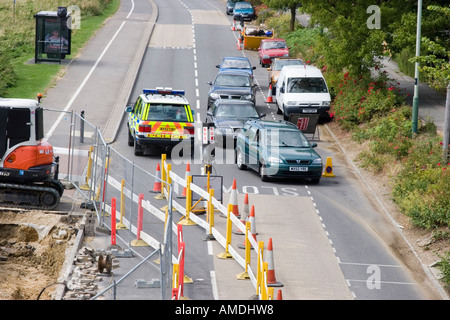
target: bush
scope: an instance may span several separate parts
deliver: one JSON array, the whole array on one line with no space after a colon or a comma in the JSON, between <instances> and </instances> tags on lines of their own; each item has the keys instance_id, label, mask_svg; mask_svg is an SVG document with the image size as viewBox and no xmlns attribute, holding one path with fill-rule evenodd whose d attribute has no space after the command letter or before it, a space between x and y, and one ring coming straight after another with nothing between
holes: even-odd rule
<instances>
[{"instance_id":1,"label":"bush","mask_svg":"<svg viewBox=\"0 0 450 320\"><path fill-rule=\"evenodd\" d=\"M6 92L7 89L14 86L15 85L17 80L17 76L10 62L10 60L9 55L5 54L2 52L0 52L0 97L4 96Z\"/></svg>"},{"instance_id":2,"label":"bush","mask_svg":"<svg viewBox=\"0 0 450 320\"><path fill-rule=\"evenodd\" d=\"M404 99L396 85L388 83L385 74L380 74L376 80L360 76L358 77L353 77L346 72L337 84L331 83L332 89L335 96L330 109L330 116L343 125L347 129L352 128L362 123L370 122L374 118L386 115L390 111L403 104Z\"/></svg>"}]
</instances>

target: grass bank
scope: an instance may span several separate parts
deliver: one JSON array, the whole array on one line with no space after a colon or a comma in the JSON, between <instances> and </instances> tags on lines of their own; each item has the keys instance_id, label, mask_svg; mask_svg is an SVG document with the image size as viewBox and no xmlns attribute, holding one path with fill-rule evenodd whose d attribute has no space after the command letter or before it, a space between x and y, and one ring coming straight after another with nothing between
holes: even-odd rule
<instances>
[{"instance_id":1,"label":"grass bank","mask_svg":"<svg viewBox=\"0 0 450 320\"><path fill-rule=\"evenodd\" d=\"M72 30L72 54L65 58L70 59L76 57L82 48L108 18L116 12L120 4L120 0L72 0L68 1L56 0L16 0L15 9L11 0L0 0L0 96L6 97L35 98L38 92L44 93L55 81L65 67L56 63L44 63L36 64L32 62L34 57L35 29L35 23L34 14L43 11L57 11L59 6L77 5L81 12L81 28Z\"/></svg>"}]
</instances>

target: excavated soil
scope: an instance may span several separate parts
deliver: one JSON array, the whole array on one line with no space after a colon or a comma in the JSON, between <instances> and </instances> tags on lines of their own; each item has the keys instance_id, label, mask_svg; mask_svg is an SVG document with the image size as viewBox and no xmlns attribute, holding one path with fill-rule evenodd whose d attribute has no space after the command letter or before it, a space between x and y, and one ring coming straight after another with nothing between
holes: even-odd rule
<instances>
[{"instance_id":1,"label":"excavated soil","mask_svg":"<svg viewBox=\"0 0 450 320\"><path fill-rule=\"evenodd\" d=\"M51 300L59 278L61 269L66 257L66 249L75 237L76 232L73 227L61 221L62 215L45 213L38 211L0 211L0 300L37 300Z\"/></svg>"}]
</instances>

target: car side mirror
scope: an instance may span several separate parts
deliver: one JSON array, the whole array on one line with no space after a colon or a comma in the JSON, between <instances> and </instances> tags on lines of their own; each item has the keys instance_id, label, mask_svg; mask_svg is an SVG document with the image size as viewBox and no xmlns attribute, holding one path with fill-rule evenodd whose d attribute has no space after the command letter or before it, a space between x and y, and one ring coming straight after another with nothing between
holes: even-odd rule
<instances>
[{"instance_id":1,"label":"car side mirror","mask_svg":"<svg viewBox=\"0 0 450 320\"><path fill-rule=\"evenodd\" d=\"M256 70L256 66L254 66L253 65L252 70Z\"/></svg>"},{"instance_id":2,"label":"car side mirror","mask_svg":"<svg viewBox=\"0 0 450 320\"><path fill-rule=\"evenodd\" d=\"M212 85L212 84L211 80L210 82L207 82L207 84Z\"/></svg>"},{"instance_id":3,"label":"car side mirror","mask_svg":"<svg viewBox=\"0 0 450 320\"><path fill-rule=\"evenodd\" d=\"M127 105L125 108L125 112L132 112L133 110L133 105Z\"/></svg>"},{"instance_id":4,"label":"car side mirror","mask_svg":"<svg viewBox=\"0 0 450 320\"><path fill-rule=\"evenodd\" d=\"M280 93L284 93L284 87L280 87L280 91L279 89Z\"/></svg>"},{"instance_id":5,"label":"car side mirror","mask_svg":"<svg viewBox=\"0 0 450 320\"><path fill-rule=\"evenodd\" d=\"M216 65L216 68L220 68L220 65Z\"/></svg>"},{"instance_id":6,"label":"car side mirror","mask_svg":"<svg viewBox=\"0 0 450 320\"><path fill-rule=\"evenodd\" d=\"M266 117L266 113L261 113L259 116L259 118L263 118Z\"/></svg>"},{"instance_id":7,"label":"car side mirror","mask_svg":"<svg viewBox=\"0 0 450 320\"><path fill-rule=\"evenodd\" d=\"M317 147L317 143L312 143L311 146L313 148Z\"/></svg>"}]
</instances>

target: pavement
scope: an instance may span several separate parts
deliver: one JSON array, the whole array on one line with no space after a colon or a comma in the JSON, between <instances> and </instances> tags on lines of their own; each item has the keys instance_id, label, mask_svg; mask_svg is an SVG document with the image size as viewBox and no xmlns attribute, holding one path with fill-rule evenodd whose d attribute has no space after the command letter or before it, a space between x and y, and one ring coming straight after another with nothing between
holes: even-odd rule
<instances>
[{"instance_id":1,"label":"pavement","mask_svg":"<svg viewBox=\"0 0 450 320\"><path fill-rule=\"evenodd\" d=\"M117 14L110 18L89 42L79 56L68 62L65 73L54 86L46 93L42 102L44 107L63 111L74 110L78 112L84 110L103 131L106 141L114 141L119 124L143 56L158 15L157 6L150 0L148 3L149 13L127 17L128 8L121 7ZM283 227L285 231L274 236L274 255L277 280L282 283L283 299L353 299L329 242L310 199L305 197L289 197L252 195L249 201L255 203L258 220L258 240L263 240L266 244L271 235L269 230ZM237 274L244 270L234 261L224 261L215 256L224 250L217 242L213 242L215 277L217 288L217 298L221 300L248 300L254 293L249 281L234 280ZM420 92L421 97L419 114L422 119L432 117L439 129L443 125L445 97L421 83ZM97 229L94 238L89 238L89 244L80 236L71 254L75 254L78 249L85 245L103 250L110 246L110 235ZM82 200L76 193L75 189L68 189L61 200L61 207L70 211L75 215L83 216L87 211L79 207ZM384 69L405 88L405 93L413 93L414 80L400 73L394 62L386 61ZM143 258L137 256L132 259L121 259L119 269L115 270L115 276L118 280ZM295 221L286 222L281 220L274 214L293 207L304 208ZM159 299L158 293L152 293L148 289L148 294L127 296L123 292L120 299ZM225 219L216 219L218 230L225 230ZM302 272L298 272L298 266L306 261L310 263ZM58 122L57 115L50 115L46 123ZM70 275L73 266L68 266L65 272L66 279ZM46 132L52 130L55 128L46 128ZM298 254L292 255L294 249ZM90 86L93 82L97 86Z\"/></svg>"}]
</instances>

